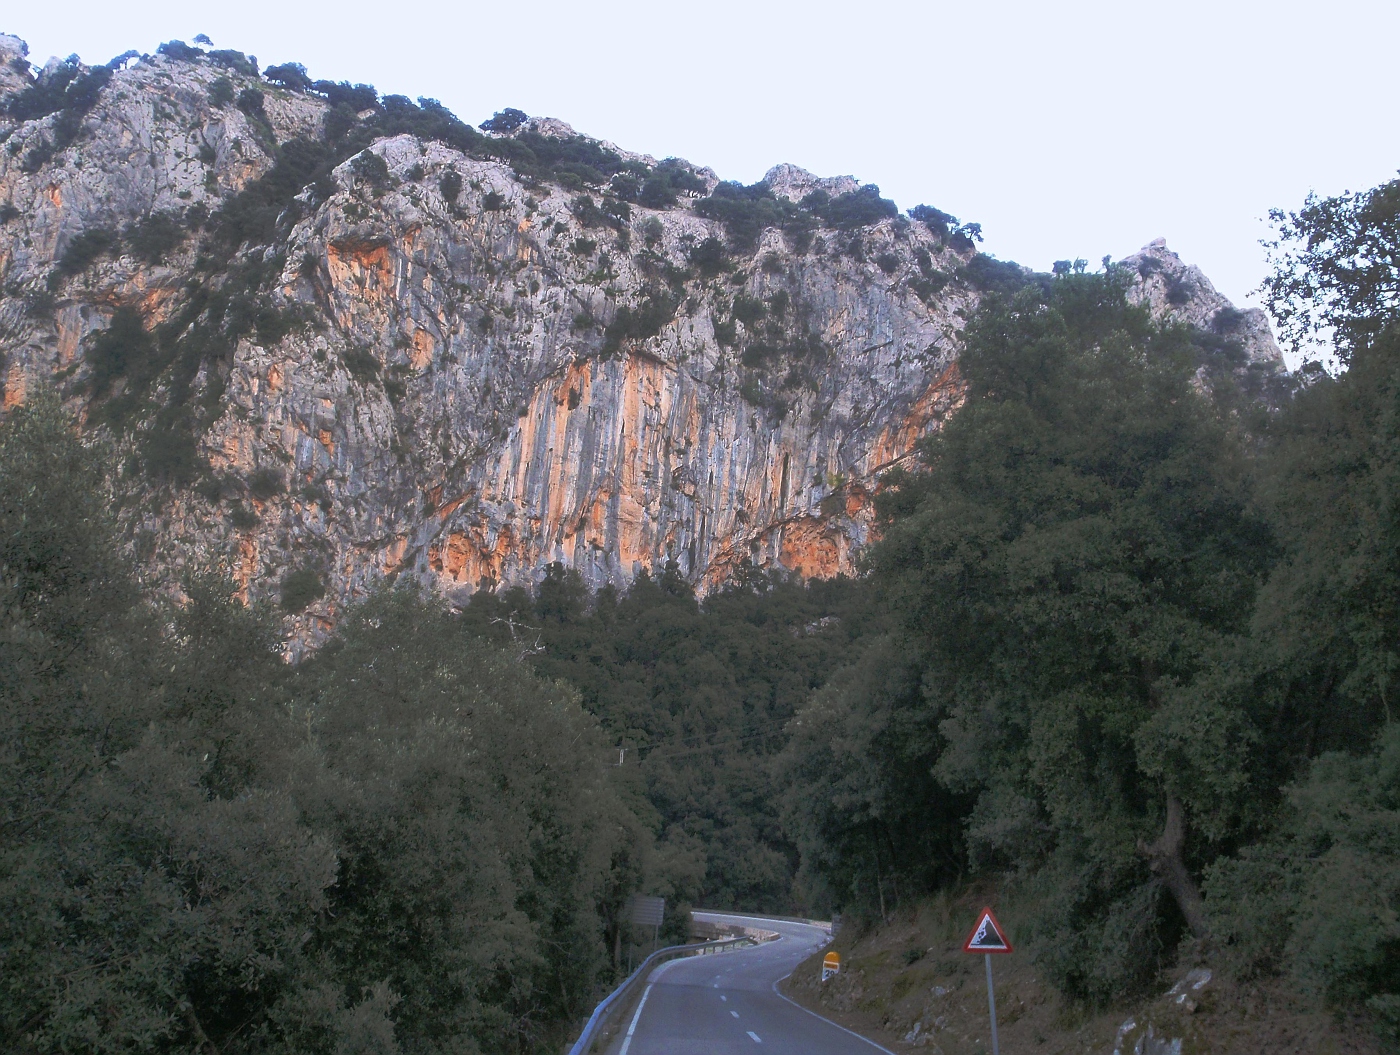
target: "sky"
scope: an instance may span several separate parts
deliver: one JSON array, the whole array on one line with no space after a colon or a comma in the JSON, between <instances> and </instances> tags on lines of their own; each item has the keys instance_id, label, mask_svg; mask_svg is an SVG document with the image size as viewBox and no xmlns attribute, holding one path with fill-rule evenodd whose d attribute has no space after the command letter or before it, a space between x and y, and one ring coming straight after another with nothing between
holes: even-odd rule
<instances>
[{"instance_id":1,"label":"sky","mask_svg":"<svg viewBox=\"0 0 1400 1055\"><path fill-rule=\"evenodd\" d=\"M1393 47L1400 38L1400 3L1357 0L1242 2L895 2L872 0L834 4L777 0L711 0L686 5L612 0L590 2L333 4L246 0L209 6L154 0L69 0L58 17L44 4L25 4L0 15L0 29L28 40L33 61L76 53L90 63L201 33L270 64L298 60L316 77L372 83L383 93L435 97L472 124L507 106L566 120L577 130L659 158L677 155L747 184L781 161L877 184L904 209L923 202L983 225L986 251L1046 271L1056 259L1122 257L1159 236L1237 304L1259 303L1252 293L1268 270L1262 246L1270 207L1296 208L1311 190L1325 196L1375 186L1400 169L1400 106L1395 105Z\"/></svg>"}]
</instances>

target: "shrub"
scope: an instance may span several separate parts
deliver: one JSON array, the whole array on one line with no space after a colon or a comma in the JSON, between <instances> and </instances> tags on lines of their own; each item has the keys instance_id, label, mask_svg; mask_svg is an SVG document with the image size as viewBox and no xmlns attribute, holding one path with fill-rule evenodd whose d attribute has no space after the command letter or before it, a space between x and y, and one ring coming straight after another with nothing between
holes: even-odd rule
<instances>
[{"instance_id":1,"label":"shrub","mask_svg":"<svg viewBox=\"0 0 1400 1055\"><path fill-rule=\"evenodd\" d=\"M264 78L270 82L292 91L303 92L311 89L312 83L307 74L306 68L300 63L290 62L269 67L263 74Z\"/></svg>"},{"instance_id":2,"label":"shrub","mask_svg":"<svg viewBox=\"0 0 1400 1055\"><path fill-rule=\"evenodd\" d=\"M451 205L455 205L461 192L463 185L462 177L455 169L449 168L439 180L439 190L445 200Z\"/></svg>"},{"instance_id":3,"label":"shrub","mask_svg":"<svg viewBox=\"0 0 1400 1055\"><path fill-rule=\"evenodd\" d=\"M284 611L293 614L300 613L325 594L325 584L320 573L310 568L302 568L287 573L281 581L280 604Z\"/></svg>"},{"instance_id":4,"label":"shrub","mask_svg":"<svg viewBox=\"0 0 1400 1055\"><path fill-rule=\"evenodd\" d=\"M155 213L143 219L128 225L124 232L124 239L132 255L149 264L159 264L169 252L181 244L187 236L187 232L177 218L165 213Z\"/></svg>"},{"instance_id":5,"label":"shrub","mask_svg":"<svg viewBox=\"0 0 1400 1055\"><path fill-rule=\"evenodd\" d=\"M715 187L710 196L696 203L694 210L696 214L722 223L730 242L737 251L752 251L765 227L780 226L797 211L789 202L779 202L766 183L761 182L748 186L733 182L722 182Z\"/></svg>"},{"instance_id":6,"label":"shrub","mask_svg":"<svg viewBox=\"0 0 1400 1055\"><path fill-rule=\"evenodd\" d=\"M252 119L266 123L268 121L264 107L265 96L258 88L246 87L238 93L236 104L238 109Z\"/></svg>"},{"instance_id":7,"label":"shrub","mask_svg":"<svg viewBox=\"0 0 1400 1055\"><path fill-rule=\"evenodd\" d=\"M675 204L680 192L703 193L706 188L705 182L683 163L676 159L667 159L643 176L632 174L614 179L613 190L620 198L637 203L645 207L659 209L669 208Z\"/></svg>"},{"instance_id":8,"label":"shrub","mask_svg":"<svg viewBox=\"0 0 1400 1055\"><path fill-rule=\"evenodd\" d=\"M946 240L953 229L957 227L959 222L956 217L929 205L920 204L907 211L909 217L917 222L921 222L935 235L941 240Z\"/></svg>"},{"instance_id":9,"label":"shrub","mask_svg":"<svg viewBox=\"0 0 1400 1055\"><path fill-rule=\"evenodd\" d=\"M893 201L880 197L878 185L870 184L833 198L821 190L813 191L802 200L801 205L819 217L830 227L849 232L868 226L898 215L898 209Z\"/></svg>"},{"instance_id":10,"label":"shrub","mask_svg":"<svg viewBox=\"0 0 1400 1055\"><path fill-rule=\"evenodd\" d=\"M89 389L93 396L100 397L106 395L114 381L132 374L149 374L157 350L151 334L145 329L140 315L134 308L122 307L115 312L108 327L93 334L88 341L85 358L90 370Z\"/></svg>"},{"instance_id":11,"label":"shrub","mask_svg":"<svg viewBox=\"0 0 1400 1055\"><path fill-rule=\"evenodd\" d=\"M251 58L240 51L228 49L208 51L207 58L216 65L233 70L245 76L256 78L259 74L256 58Z\"/></svg>"},{"instance_id":12,"label":"shrub","mask_svg":"<svg viewBox=\"0 0 1400 1055\"><path fill-rule=\"evenodd\" d=\"M67 278L84 271L102 255L111 251L119 243L115 231L104 228L95 228L80 233L71 240L61 256L57 265L57 271Z\"/></svg>"},{"instance_id":13,"label":"shrub","mask_svg":"<svg viewBox=\"0 0 1400 1055\"><path fill-rule=\"evenodd\" d=\"M326 98L332 107L345 106L352 112L357 114L378 105L378 94L374 86L366 84L351 85L347 82L334 82L327 80L318 80L313 83L312 90Z\"/></svg>"},{"instance_id":14,"label":"shrub","mask_svg":"<svg viewBox=\"0 0 1400 1055\"><path fill-rule=\"evenodd\" d=\"M178 39L162 43L157 49L157 53L179 61L192 62L206 54L202 49L188 45Z\"/></svg>"},{"instance_id":15,"label":"shrub","mask_svg":"<svg viewBox=\"0 0 1400 1055\"><path fill-rule=\"evenodd\" d=\"M492 189L484 194L482 200L482 206L484 210L491 211L498 211L504 209L506 204L506 199L502 194Z\"/></svg>"},{"instance_id":16,"label":"shrub","mask_svg":"<svg viewBox=\"0 0 1400 1055\"><path fill-rule=\"evenodd\" d=\"M981 292L994 292L1010 295L1035 282L1035 276L1020 265L1009 261L1001 261L987 254L978 254L957 273Z\"/></svg>"},{"instance_id":17,"label":"shrub","mask_svg":"<svg viewBox=\"0 0 1400 1055\"><path fill-rule=\"evenodd\" d=\"M570 204L571 212L581 225L586 228L600 227L607 224L608 218L598 206L592 197L588 195L581 195L574 198Z\"/></svg>"},{"instance_id":18,"label":"shrub","mask_svg":"<svg viewBox=\"0 0 1400 1055\"><path fill-rule=\"evenodd\" d=\"M729 263L725 245L718 238L711 236L692 248L689 254L689 262L703 277L714 277L723 272Z\"/></svg>"},{"instance_id":19,"label":"shrub","mask_svg":"<svg viewBox=\"0 0 1400 1055\"><path fill-rule=\"evenodd\" d=\"M481 123L481 128L486 131L501 134L512 132L522 126L528 119L528 115L516 108L507 108L495 113L493 117Z\"/></svg>"},{"instance_id":20,"label":"shrub","mask_svg":"<svg viewBox=\"0 0 1400 1055\"><path fill-rule=\"evenodd\" d=\"M84 71L74 55L49 72L42 80L11 96L5 104L5 112L18 121L34 120L55 113L60 115L52 124L53 139L42 138L39 144L27 154L21 165L22 172L32 173L75 140L82 130L82 119L99 101L102 90L110 80L113 70L110 65Z\"/></svg>"},{"instance_id":21,"label":"shrub","mask_svg":"<svg viewBox=\"0 0 1400 1055\"><path fill-rule=\"evenodd\" d=\"M11 203L0 204L0 224L7 223L21 215L20 210Z\"/></svg>"},{"instance_id":22,"label":"shrub","mask_svg":"<svg viewBox=\"0 0 1400 1055\"><path fill-rule=\"evenodd\" d=\"M900 262L898 256L890 252L886 251L876 255L875 261L882 271L888 274L893 274L898 269Z\"/></svg>"},{"instance_id":23,"label":"shrub","mask_svg":"<svg viewBox=\"0 0 1400 1055\"><path fill-rule=\"evenodd\" d=\"M342 362L349 373L361 383L367 383L378 377L380 370L379 362L369 350L361 346L352 346L344 351L341 356Z\"/></svg>"},{"instance_id":24,"label":"shrub","mask_svg":"<svg viewBox=\"0 0 1400 1055\"><path fill-rule=\"evenodd\" d=\"M597 242L583 237L578 237L570 246L570 251L581 256L589 256L596 250Z\"/></svg>"},{"instance_id":25,"label":"shrub","mask_svg":"<svg viewBox=\"0 0 1400 1055\"><path fill-rule=\"evenodd\" d=\"M732 310L733 317L744 323L746 327L752 328L764 315L766 310L762 301L741 294L734 299Z\"/></svg>"},{"instance_id":26,"label":"shrub","mask_svg":"<svg viewBox=\"0 0 1400 1055\"><path fill-rule=\"evenodd\" d=\"M285 482L281 473L274 468L265 466L256 470L250 477L248 482L249 492L252 496L260 501L266 501L281 493L285 487Z\"/></svg>"},{"instance_id":27,"label":"shrub","mask_svg":"<svg viewBox=\"0 0 1400 1055\"><path fill-rule=\"evenodd\" d=\"M221 76L213 81L210 85L207 93L207 97L210 105L215 108L224 108L232 104L236 97L234 85L228 77Z\"/></svg>"},{"instance_id":28,"label":"shrub","mask_svg":"<svg viewBox=\"0 0 1400 1055\"><path fill-rule=\"evenodd\" d=\"M603 351L605 357L614 353L620 348L622 341L632 339L644 339L655 336L673 319L678 305L678 300L667 294L651 294L636 308L625 306L619 307L613 321L606 327Z\"/></svg>"},{"instance_id":29,"label":"shrub","mask_svg":"<svg viewBox=\"0 0 1400 1055\"><path fill-rule=\"evenodd\" d=\"M167 408L157 416L154 426L142 437L141 456L143 468L152 480L182 487L200 476L200 463L196 439L191 430L182 408Z\"/></svg>"},{"instance_id":30,"label":"shrub","mask_svg":"<svg viewBox=\"0 0 1400 1055\"><path fill-rule=\"evenodd\" d=\"M1175 306L1185 305L1190 299L1194 291L1192 284L1180 277L1172 277L1167 284L1166 298L1169 303Z\"/></svg>"},{"instance_id":31,"label":"shrub","mask_svg":"<svg viewBox=\"0 0 1400 1055\"><path fill-rule=\"evenodd\" d=\"M251 510L240 503L232 508L229 515L229 521L236 530L247 531L257 527L261 519Z\"/></svg>"},{"instance_id":32,"label":"shrub","mask_svg":"<svg viewBox=\"0 0 1400 1055\"><path fill-rule=\"evenodd\" d=\"M352 173L358 178L376 187L382 187L388 183L390 175L387 163L383 157L369 150L363 150L355 157L350 166Z\"/></svg>"}]
</instances>

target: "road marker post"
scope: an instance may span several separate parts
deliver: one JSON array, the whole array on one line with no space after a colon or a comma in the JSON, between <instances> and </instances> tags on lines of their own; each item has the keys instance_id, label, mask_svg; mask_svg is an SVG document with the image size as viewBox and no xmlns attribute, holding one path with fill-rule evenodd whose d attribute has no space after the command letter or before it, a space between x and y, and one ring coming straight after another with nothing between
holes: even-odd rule
<instances>
[{"instance_id":1,"label":"road marker post","mask_svg":"<svg viewBox=\"0 0 1400 1055\"><path fill-rule=\"evenodd\" d=\"M995 918L990 908L985 907L963 947L963 952L984 954L987 978L990 1023L991 1027L992 1055L999 1055L999 1049L991 954L1011 953L1013 949L1002 928Z\"/></svg>"},{"instance_id":2,"label":"road marker post","mask_svg":"<svg viewBox=\"0 0 1400 1055\"><path fill-rule=\"evenodd\" d=\"M840 973L841 965L841 959L840 954L834 951L830 951L825 956L823 960L821 979L822 982L826 982L829 978Z\"/></svg>"}]
</instances>

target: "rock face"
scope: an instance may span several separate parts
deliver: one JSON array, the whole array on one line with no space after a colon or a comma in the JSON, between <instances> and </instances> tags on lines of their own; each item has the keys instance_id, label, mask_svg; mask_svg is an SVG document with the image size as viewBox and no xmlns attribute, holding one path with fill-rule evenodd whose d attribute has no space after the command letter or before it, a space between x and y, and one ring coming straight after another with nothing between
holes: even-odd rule
<instances>
[{"instance_id":1,"label":"rock face","mask_svg":"<svg viewBox=\"0 0 1400 1055\"><path fill-rule=\"evenodd\" d=\"M1257 308L1238 310L1217 290L1197 266L1185 264L1160 238L1118 263L1132 278L1127 292L1130 302L1145 306L1156 316L1169 318L1234 339L1240 345L1247 363L1263 365L1272 370L1282 369L1282 357L1265 313Z\"/></svg>"},{"instance_id":2,"label":"rock face","mask_svg":"<svg viewBox=\"0 0 1400 1055\"><path fill-rule=\"evenodd\" d=\"M285 90L211 58L152 56L114 71L72 136L75 107L36 117L0 116L0 351L6 407L22 402L38 385L57 386L93 428L111 429L133 465L161 466L156 440L177 420L192 438L185 473L137 472L124 518L136 548L165 577L223 560L251 598L277 599L287 572L316 571L326 594L289 620L289 634L311 644L333 624L339 607L389 577L412 575L459 599L480 588L534 581L553 560L577 568L591 585L619 584L671 562L703 592L751 564L824 577L849 572L868 535L877 480L960 402L954 338L979 291L958 275L971 256L923 225L890 214L860 228L768 229L716 259L726 228L692 209L718 182L711 171L679 162L690 182L675 204L616 206L603 218L594 199L610 193L566 173L546 180L412 133L381 137L283 205L271 237L245 240L217 261L211 247L265 184L289 141L314 142L332 122L362 120L313 93ZM1135 258L1135 297L1203 325L1229 307L1203 277L1155 243ZM768 174L777 201L854 192L858 184L779 165ZM32 84L14 38L0 38L1 89L11 101ZM221 352L205 330L217 302L225 320L248 316ZM562 122L531 119L525 130L566 141L576 134ZM1249 329L1251 357L1272 354L1266 322ZM613 150L642 175L660 170L653 159ZM154 252L141 233L176 228ZM1185 302L1171 281L1192 283Z\"/></svg>"}]
</instances>

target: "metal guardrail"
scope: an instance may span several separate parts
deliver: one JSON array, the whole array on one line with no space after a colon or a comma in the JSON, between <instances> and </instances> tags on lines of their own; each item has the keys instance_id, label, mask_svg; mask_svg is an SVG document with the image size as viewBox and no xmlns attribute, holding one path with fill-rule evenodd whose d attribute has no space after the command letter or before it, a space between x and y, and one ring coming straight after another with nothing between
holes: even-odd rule
<instances>
[{"instance_id":1,"label":"metal guardrail","mask_svg":"<svg viewBox=\"0 0 1400 1055\"><path fill-rule=\"evenodd\" d=\"M630 976L596 1007L578 1039L569 1050L569 1055L586 1055L609 1019L620 1010L626 1009L627 997L634 993L638 984L646 978L654 966L664 960L695 954L717 953L741 945L755 944L754 939L746 936L741 936L721 941L711 941L663 948L649 955Z\"/></svg>"}]
</instances>

